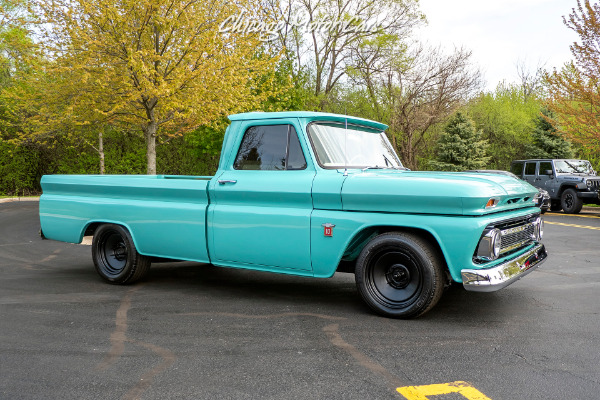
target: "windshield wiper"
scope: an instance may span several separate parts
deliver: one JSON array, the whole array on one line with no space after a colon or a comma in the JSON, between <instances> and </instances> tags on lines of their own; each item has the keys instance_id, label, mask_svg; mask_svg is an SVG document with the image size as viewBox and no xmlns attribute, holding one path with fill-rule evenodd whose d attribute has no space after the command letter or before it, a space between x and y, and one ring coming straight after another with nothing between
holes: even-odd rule
<instances>
[{"instance_id":1,"label":"windshield wiper","mask_svg":"<svg viewBox=\"0 0 600 400\"><path fill-rule=\"evenodd\" d=\"M362 171L364 171L372 169L385 169L402 170L408 170L408 168L396 166L384 166L386 167L378 166L369 166L362 169Z\"/></svg>"},{"instance_id":2,"label":"windshield wiper","mask_svg":"<svg viewBox=\"0 0 600 400\"><path fill-rule=\"evenodd\" d=\"M585 171L580 171L578 168L567 161L564 162L576 171L576 173L585 173Z\"/></svg>"},{"instance_id":3,"label":"windshield wiper","mask_svg":"<svg viewBox=\"0 0 600 400\"><path fill-rule=\"evenodd\" d=\"M369 166L362 169L363 172L370 169L388 169L389 167L372 166Z\"/></svg>"}]
</instances>

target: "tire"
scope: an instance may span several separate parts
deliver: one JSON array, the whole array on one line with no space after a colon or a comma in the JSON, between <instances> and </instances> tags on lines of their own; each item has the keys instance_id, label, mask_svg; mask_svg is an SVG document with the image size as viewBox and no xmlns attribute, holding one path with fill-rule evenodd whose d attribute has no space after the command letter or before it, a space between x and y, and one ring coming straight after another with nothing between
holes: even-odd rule
<instances>
[{"instance_id":1,"label":"tire","mask_svg":"<svg viewBox=\"0 0 600 400\"><path fill-rule=\"evenodd\" d=\"M358 290L362 298L369 307L377 313L388 317L408 319L417 317L424 314L436 305L444 290L444 282L445 276L442 259L437 250L428 242L416 235L394 232L379 235L370 241L362 250L357 260L355 278Z\"/></svg>"},{"instance_id":2,"label":"tire","mask_svg":"<svg viewBox=\"0 0 600 400\"><path fill-rule=\"evenodd\" d=\"M580 212L583 205L583 201L577 197L577 193L574 189L570 188L564 191L561 196L561 205L565 213L570 214L576 214Z\"/></svg>"},{"instance_id":3,"label":"tire","mask_svg":"<svg viewBox=\"0 0 600 400\"><path fill-rule=\"evenodd\" d=\"M139 254L136 249L131 236L127 229L119 225L111 224L106 224L101 226L95 231L92 243L92 256L96 270L101 277L108 282L114 284L129 284L144 278L148 273L151 263L150 258Z\"/></svg>"},{"instance_id":4,"label":"tire","mask_svg":"<svg viewBox=\"0 0 600 400\"><path fill-rule=\"evenodd\" d=\"M550 206L550 211L554 212L558 212L562 210L562 208L560 200L555 201L553 200L552 199Z\"/></svg>"}]
</instances>

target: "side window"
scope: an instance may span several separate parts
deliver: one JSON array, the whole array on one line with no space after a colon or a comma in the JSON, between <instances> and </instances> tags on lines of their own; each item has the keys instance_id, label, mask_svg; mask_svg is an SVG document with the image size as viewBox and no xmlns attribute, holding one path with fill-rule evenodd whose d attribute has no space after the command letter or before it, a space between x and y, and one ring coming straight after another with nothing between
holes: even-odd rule
<instances>
[{"instance_id":1,"label":"side window","mask_svg":"<svg viewBox=\"0 0 600 400\"><path fill-rule=\"evenodd\" d=\"M269 125L265 126L254 126L247 129L242 140L234 165L234 169L241 170L279 170L306 169L306 162L295 129L290 125Z\"/></svg>"},{"instance_id":2,"label":"side window","mask_svg":"<svg viewBox=\"0 0 600 400\"><path fill-rule=\"evenodd\" d=\"M513 163L511 166L511 172L519 177L521 177L523 172L523 163L516 162L518 163Z\"/></svg>"},{"instance_id":3,"label":"side window","mask_svg":"<svg viewBox=\"0 0 600 400\"><path fill-rule=\"evenodd\" d=\"M536 163L534 162L529 162L525 164L525 175L535 175Z\"/></svg>"},{"instance_id":4,"label":"side window","mask_svg":"<svg viewBox=\"0 0 600 400\"><path fill-rule=\"evenodd\" d=\"M540 162L539 167L539 175L550 175L552 174L547 174L547 171L552 171L552 163L550 162Z\"/></svg>"},{"instance_id":5,"label":"side window","mask_svg":"<svg viewBox=\"0 0 600 400\"><path fill-rule=\"evenodd\" d=\"M307 166L298 137L294 128L290 125L289 139L288 144L288 153L287 170L301 170L306 168Z\"/></svg>"}]
</instances>

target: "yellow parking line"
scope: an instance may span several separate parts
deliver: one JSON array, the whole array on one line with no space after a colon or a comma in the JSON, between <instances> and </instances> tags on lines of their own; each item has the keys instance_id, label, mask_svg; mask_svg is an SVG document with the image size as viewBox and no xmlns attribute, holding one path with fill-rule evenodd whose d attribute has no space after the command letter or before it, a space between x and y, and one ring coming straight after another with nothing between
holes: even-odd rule
<instances>
[{"instance_id":1,"label":"yellow parking line","mask_svg":"<svg viewBox=\"0 0 600 400\"><path fill-rule=\"evenodd\" d=\"M600 230L600 227L586 226L582 225L570 224L554 222L551 222L544 220L544 224L558 225L563 226L573 227L587 229L596 230Z\"/></svg>"},{"instance_id":2,"label":"yellow parking line","mask_svg":"<svg viewBox=\"0 0 600 400\"><path fill-rule=\"evenodd\" d=\"M543 215L560 216L567 216L576 217L589 218L593 218L600 219L600 216L590 215L571 214L557 213L552 212L548 212ZM600 208L599 211L600 213Z\"/></svg>"},{"instance_id":3,"label":"yellow parking line","mask_svg":"<svg viewBox=\"0 0 600 400\"><path fill-rule=\"evenodd\" d=\"M442 384L436 384L420 386L410 386L397 388L397 391L407 399L410 400L429 400L427 396L434 396L457 393L469 400L492 400L466 382L460 381L453 382Z\"/></svg>"}]
</instances>

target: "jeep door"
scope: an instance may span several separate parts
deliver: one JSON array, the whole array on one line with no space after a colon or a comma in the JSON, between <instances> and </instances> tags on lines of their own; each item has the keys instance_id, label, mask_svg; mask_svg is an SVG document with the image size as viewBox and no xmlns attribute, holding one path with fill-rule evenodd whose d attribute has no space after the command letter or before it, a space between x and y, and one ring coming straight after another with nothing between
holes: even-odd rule
<instances>
[{"instance_id":1,"label":"jeep door","mask_svg":"<svg viewBox=\"0 0 600 400\"><path fill-rule=\"evenodd\" d=\"M533 161L530 161L525 163L524 171L523 175L523 179L532 185L538 188L536 171L537 169L537 162Z\"/></svg>"},{"instance_id":2,"label":"jeep door","mask_svg":"<svg viewBox=\"0 0 600 400\"><path fill-rule=\"evenodd\" d=\"M554 193L555 185L554 173L552 163L551 161L542 161L538 163L538 168L535 186L540 187L548 191L551 195Z\"/></svg>"}]
</instances>

